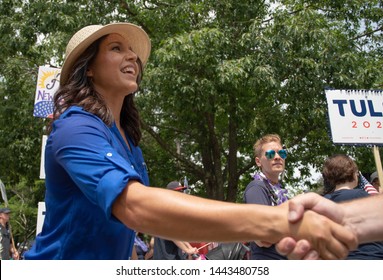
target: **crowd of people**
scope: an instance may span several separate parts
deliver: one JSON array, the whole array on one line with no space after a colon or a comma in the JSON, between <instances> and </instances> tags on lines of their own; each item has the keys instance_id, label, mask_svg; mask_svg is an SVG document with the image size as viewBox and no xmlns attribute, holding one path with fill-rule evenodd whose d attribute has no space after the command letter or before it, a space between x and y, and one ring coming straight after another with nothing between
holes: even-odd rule
<instances>
[{"instance_id":1,"label":"crowd of people","mask_svg":"<svg viewBox=\"0 0 383 280\"><path fill-rule=\"evenodd\" d=\"M86 26L74 34L68 43L60 77L60 87L54 97L54 113L45 150L46 193L45 197L46 211L43 228L29 251L25 253L25 259L177 259L190 258L199 253L199 249L187 241L223 243L250 241L251 245L251 259L319 258L326 259L344 259L362 243L383 240L383 195L372 195L368 198L362 198L366 210L357 209L352 202L337 204L319 195L307 194L291 199L283 186L282 178L288 153L279 136L275 134L265 135L254 144L255 162L259 170L247 187L244 196L244 203L233 203L210 200L183 193L181 184L170 186L166 189L150 186L146 164L139 145L141 138L140 117L134 101L135 94L138 90L151 49L150 39L144 30L130 23L114 23L103 26L99 25ZM361 218L357 222L349 217L349 212ZM136 233L144 233L151 238L149 242L141 235ZM354 176L349 187L354 188ZM376 209L370 213L371 205L375 205Z\"/></svg>"}]
</instances>

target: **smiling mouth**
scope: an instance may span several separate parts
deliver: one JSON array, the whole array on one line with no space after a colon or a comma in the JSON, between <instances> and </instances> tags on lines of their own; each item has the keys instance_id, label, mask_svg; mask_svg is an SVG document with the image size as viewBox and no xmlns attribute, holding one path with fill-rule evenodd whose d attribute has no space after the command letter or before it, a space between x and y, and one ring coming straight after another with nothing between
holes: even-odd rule
<instances>
[{"instance_id":1,"label":"smiling mouth","mask_svg":"<svg viewBox=\"0 0 383 280\"><path fill-rule=\"evenodd\" d=\"M127 74L135 75L135 71L134 67L130 66L128 66L124 68L121 70L122 73Z\"/></svg>"}]
</instances>

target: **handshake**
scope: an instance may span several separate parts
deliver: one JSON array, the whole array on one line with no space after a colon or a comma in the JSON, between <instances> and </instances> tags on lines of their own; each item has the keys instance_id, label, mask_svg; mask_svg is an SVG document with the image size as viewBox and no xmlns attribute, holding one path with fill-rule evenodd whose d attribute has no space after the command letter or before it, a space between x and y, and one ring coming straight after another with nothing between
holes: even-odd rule
<instances>
[{"instance_id":1,"label":"handshake","mask_svg":"<svg viewBox=\"0 0 383 280\"><path fill-rule=\"evenodd\" d=\"M356 249L358 245L363 243L383 240L383 195L371 195L370 197L358 199L349 202L341 203L335 203L330 200L313 193L300 195L285 203L277 207L287 208L288 213L289 229L291 236L283 238L276 244L276 248L279 253L286 256L290 259L342 259L346 258L350 251Z\"/></svg>"}]
</instances>

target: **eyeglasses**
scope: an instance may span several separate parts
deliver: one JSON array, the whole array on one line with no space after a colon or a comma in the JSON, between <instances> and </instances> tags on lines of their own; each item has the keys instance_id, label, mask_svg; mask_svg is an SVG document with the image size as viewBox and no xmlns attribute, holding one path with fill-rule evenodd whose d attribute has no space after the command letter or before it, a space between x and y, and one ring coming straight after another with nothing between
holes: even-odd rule
<instances>
[{"instance_id":1,"label":"eyeglasses","mask_svg":"<svg viewBox=\"0 0 383 280\"><path fill-rule=\"evenodd\" d=\"M287 157L287 150L283 149L280 150L276 152L275 150L267 150L265 153L266 158L270 160L274 158L277 152L278 154L282 159L286 159Z\"/></svg>"}]
</instances>

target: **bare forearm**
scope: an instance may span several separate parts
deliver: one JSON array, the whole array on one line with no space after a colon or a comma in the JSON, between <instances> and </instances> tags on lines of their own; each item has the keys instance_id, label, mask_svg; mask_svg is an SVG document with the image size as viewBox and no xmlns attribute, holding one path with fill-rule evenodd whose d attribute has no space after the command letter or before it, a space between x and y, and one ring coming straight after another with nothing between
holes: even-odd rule
<instances>
[{"instance_id":1,"label":"bare forearm","mask_svg":"<svg viewBox=\"0 0 383 280\"><path fill-rule=\"evenodd\" d=\"M326 218L311 211L306 211L301 220L293 224L288 222L288 202L278 206L270 206L254 204L243 204L229 203L205 199L176 192L157 188L146 187L136 182L131 182L116 200L112 210L115 217L129 227L135 230L171 240L196 241L219 241L226 242L260 240L276 244L282 237L290 236L296 239L307 239L324 259L331 259L344 258L350 249L356 248L357 240L352 232Z\"/></svg>"},{"instance_id":2,"label":"bare forearm","mask_svg":"<svg viewBox=\"0 0 383 280\"><path fill-rule=\"evenodd\" d=\"M383 194L379 194L381 195L376 195L340 204L345 211L345 215L343 223L345 225L352 229L357 235L359 242L363 243L383 240Z\"/></svg>"},{"instance_id":3,"label":"bare forearm","mask_svg":"<svg viewBox=\"0 0 383 280\"><path fill-rule=\"evenodd\" d=\"M113 214L125 224L133 229L153 235L176 240L199 241L244 241L258 239L271 242L275 242L288 233L287 208L285 212L278 208L260 205L255 205L228 203L210 200L158 188L145 187L138 183L131 183L119 197L113 207Z\"/></svg>"}]
</instances>

